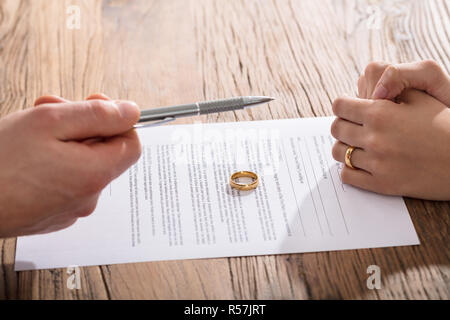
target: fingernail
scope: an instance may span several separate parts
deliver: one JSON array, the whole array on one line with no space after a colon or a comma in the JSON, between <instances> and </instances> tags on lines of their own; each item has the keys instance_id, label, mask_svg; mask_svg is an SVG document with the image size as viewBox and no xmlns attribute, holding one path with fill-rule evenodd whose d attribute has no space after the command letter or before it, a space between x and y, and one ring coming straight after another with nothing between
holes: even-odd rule
<instances>
[{"instance_id":1,"label":"fingernail","mask_svg":"<svg viewBox=\"0 0 450 320\"><path fill-rule=\"evenodd\" d=\"M381 84L379 84L376 88L374 92L373 97L375 99L385 99L388 95L388 90Z\"/></svg>"},{"instance_id":2,"label":"fingernail","mask_svg":"<svg viewBox=\"0 0 450 320\"><path fill-rule=\"evenodd\" d=\"M139 112L139 108L134 102L130 101L114 101L117 106L122 117L122 118L127 119L137 119L138 117Z\"/></svg>"}]
</instances>

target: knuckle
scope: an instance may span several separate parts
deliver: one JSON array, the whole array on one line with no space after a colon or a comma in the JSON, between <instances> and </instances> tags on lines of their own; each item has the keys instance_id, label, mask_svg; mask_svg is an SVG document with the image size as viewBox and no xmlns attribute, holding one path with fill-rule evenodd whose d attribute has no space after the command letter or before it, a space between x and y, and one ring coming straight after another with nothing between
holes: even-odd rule
<instances>
[{"instance_id":1,"label":"knuckle","mask_svg":"<svg viewBox=\"0 0 450 320\"><path fill-rule=\"evenodd\" d=\"M59 111L53 107L45 105L33 109L32 112L32 121L36 123L34 124L45 126L43 127L52 126L56 124L61 120L61 115Z\"/></svg>"},{"instance_id":2,"label":"knuckle","mask_svg":"<svg viewBox=\"0 0 450 320\"><path fill-rule=\"evenodd\" d=\"M386 81L390 79L392 79L399 73L399 69L398 66L394 65L390 64L392 65L387 66L384 73L383 74L384 81Z\"/></svg>"},{"instance_id":3,"label":"knuckle","mask_svg":"<svg viewBox=\"0 0 450 320\"><path fill-rule=\"evenodd\" d=\"M363 75L361 75L358 80L357 86L358 88L358 97L361 98L366 98L366 77Z\"/></svg>"},{"instance_id":4,"label":"knuckle","mask_svg":"<svg viewBox=\"0 0 450 320\"><path fill-rule=\"evenodd\" d=\"M434 71L441 72L442 70L440 66L436 61L428 59L421 62L420 65L425 69Z\"/></svg>"},{"instance_id":5,"label":"knuckle","mask_svg":"<svg viewBox=\"0 0 450 320\"><path fill-rule=\"evenodd\" d=\"M119 163L111 163L111 167L117 167L122 168L124 164L128 167L138 161L142 154L142 148L137 132L133 131L128 133L126 137L124 137L123 142L125 146L125 152L123 153L123 157Z\"/></svg>"},{"instance_id":6,"label":"knuckle","mask_svg":"<svg viewBox=\"0 0 450 320\"><path fill-rule=\"evenodd\" d=\"M429 76L433 82L437 82L444 81L448 79L448 75L444 72L442 68L436 61L432 60L426 60L421 62L421 63L423 69L428 71Z\"/></svg>"},{"instance_id":7,"label":"knuckle","mask_svg":"<svg viewBox=\"0 0 450 320\"><path fill-rule=\"evenodd\" d=\"M343 159L340 159L340 152L339 143L337 142L333 145L332 150L332 156L336 161L340 161Z\"/></svg>"},{"instance_id":8,"label":"knuckle","mask_svg":"<svg viewBox=\"0 0 450 320\"><path fill-rule=\"evenodd\" d=\"M331 125L330 131L332 136L337 139L338 139L339 133L339 127L340 119L338 118L336 118Z\"/></svg>"},{"instance_id":9,"label":"knuckle","mask_svg":"<svg viewBox=\"0 0 450 320\"><path fill-rule=\"evenodd\" d=\"M107 118L116 113L118 113L118 109L114 108L111 102L102 100L91 100L87 102L89 107L90 108L93 115L96 119L101 120Z\"/></svg>"},{"instance_id":10,"label":"knuckle","mask_svg":"<svg viewBox=\"0 0 450 320\"><path fill-rule=\"evenodd\" d=\"M98 99L94 99L96 100L89 100L85 102L92 108L95 109L100 108L98 109L105 108L109 105L109 102L107 101L102 100Z\"/></svg>"},{"instance_id":11,"label":"knuckle","mask_svg":"<svg viewBox=\"0 0 450 320\"><path fill-rule=\"evenodd\" d=\"M115 169L120 172L124 171L124 163L126 168L127 168L133 165L140 159L142 152L141 146L136 144L131 147L128 147L127 154L123 159L123 160L120 165L116 165L119 167Z\"/></svg>"},{"instance_id":12,"label":"knuckle","mask_svg":"<svg viewBox=\"0 0 450 320\"><path fill-rule=\"evenodd\" d=\"M372 75L382 72L385 68L385 64L382 62L374 61L376 62L371 62L367 65L365 69L364 74L370 77Z\"/></svg>"},{"instance_id":13,"label":"knuckle","mask_svg":"<svg viewBox=\"0 0 450 320\"><path fill-rule=\"evenodd\" d=\"M80 218L86 217L92 214L96 208L97 206L97 201L94 202L90 204L86 207L78 211L77 210L76 216Z\"/></svg>"},{"instance_id":14,"label":"knuckle","mask_svg":"<svg viewBox=\"0 0 450 320\"><path fill-rule=\"evenodd\" d=\"M133 159L135 163L141 156L142 154L142 147L138 137L136 136L135 138L131 139L130 145L130 149L133 156L134 155Z\"/></svg>"},{"instance_id":15,"label":"knuckle","mask_svg":"<svg viewBox=\"0 0 450 320\"><path fill-rule=\"evenodd\" d=\"M343 97L338 97L333 101L332 106L333 113L336 115L340 114L342 106L345 104L345 98Z\"/></svg>"}]
</instances>

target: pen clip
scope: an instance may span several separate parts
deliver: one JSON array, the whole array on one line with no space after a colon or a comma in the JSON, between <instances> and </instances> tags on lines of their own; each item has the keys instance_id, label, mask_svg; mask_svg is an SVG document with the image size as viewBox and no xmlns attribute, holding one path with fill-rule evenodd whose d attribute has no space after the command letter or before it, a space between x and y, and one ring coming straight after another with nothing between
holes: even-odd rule
<instances>
[{"instance_id":1,"label":"pen clip","mask_svg":"<svg viewBox=\"0 0 450 320\"><path fill-rule=\"evenodd\" d=\"M162 125L175 120L175 118L173 117L168 117L156 122L151 122L142 124L138 124L133 127L136 129L137 129L149 127L154 127Z\"/></svg>"}]
</instances>

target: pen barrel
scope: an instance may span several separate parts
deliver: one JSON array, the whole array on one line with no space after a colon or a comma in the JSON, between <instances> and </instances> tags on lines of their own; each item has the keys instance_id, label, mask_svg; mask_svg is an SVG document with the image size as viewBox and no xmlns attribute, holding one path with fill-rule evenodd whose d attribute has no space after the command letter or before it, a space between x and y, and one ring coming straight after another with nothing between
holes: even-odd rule
<instances>
[{"instance_id":1,"label":"pen barrel","mask_svg":"<svg viewBox=\"0 0 450 320\"><path fill-rule=\"evenodd\" d=\"M226 99L212 101L200 102L198 104L200 108L200 115L230 111L239 110L244 108L245 102L244 98L240 97L236 98Z\"/></svg>"},{"instance_id":2,"label":"pen barrel","mask_svg":"<svg viewBox=\"0 0 450 320\"><path fill-rule=\"evenodd\" d=\"M186 104L168 107L162 107L144 110L142 110L140 118L138 122L145 122L163 120L167 118L173 118L184 117L195 116L199 115L199 108L198 104L194 103L195 104Z\"/></svg>"},{"instance_id":3,"label":"pen barrel","mask_svg":"<svg viewBox=\"0 0 450 320\"><path fill-rule=\"evenodd\" d=\"M187 104L168 107L162 107L144 110L141 113L138 123L153 121L157 121L169 118L187 117L222 112L231 111L243 109L247 101L242 97L236 97L238 98L225 99Z\"/></svg>"}]
</instances>

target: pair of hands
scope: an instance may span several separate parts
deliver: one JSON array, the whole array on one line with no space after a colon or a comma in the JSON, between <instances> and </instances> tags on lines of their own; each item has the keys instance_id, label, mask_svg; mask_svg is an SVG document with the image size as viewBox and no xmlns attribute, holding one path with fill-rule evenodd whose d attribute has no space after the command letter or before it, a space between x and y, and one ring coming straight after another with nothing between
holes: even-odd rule
<instances>
[{"instance_id":1,"label":"pair of hands","mask_svg":"<svg viewBox=\"0 0 450 320\"><path fill-rule=\"evenodd\" d=\"M52 232L72 225L78 218L87 216L95 209L101 190L140 158L141 148L136 132L132 128L139 118L140 110L133 102L119 101L112 101L104 95L98 94L88 97L86 101L73 102L54 96L43 96L34 103L36 107L8 115L0 120L0 144L1 148L0 167L0 238L5 237Z\"/></svg>"},{"instance_id":2,"label":"pair of hands","mask_svg":"<svg viewBox=\"0 0 450 320\"><path fill-rule=\"evenodd\" d=\"M345 153L349 145L357 147L352 154L352 163L358 170L344 166L341 174L342 182L383 194L407 196L435 200L450 200L450 78L434 61L422 61L422 62L394 65L379 63L370 63L358 82L358 98L340 97L333 102L333 111L338 118L332 124L331 133L338 140L333 147L333 158L344 163Z\"/></svg>"},{"instance_id":3,"label":"pair of hands","mask_svg":"<svg viewBox=\"0 0 450 320\"><path fill-rule=\"evenodd\" d=\"M139 159L141 151L140 143L136 133L132 128L139 118L139 108L131 102L113 101L102 95L94 95L81 102L71 102L55 96L40 97L35 103L37 107L12 114L0 120L0 143L2 155L0 161L0 238L4 237L51 232L71 226L78 218L89 215L95 208L102 189ZM450 107L450 78L432 61L394 66L380 63L371 63L358 81L359 98L342 97L333 102L333 111L338 117L331 127L332 135L338 140L333 149L333 157L343 163L346 149L350 145L357 147L352 156L352 163L358 170L343 167L342 182L380 193L441 200L450 200Z\"/></svg>"}]
</instances>

